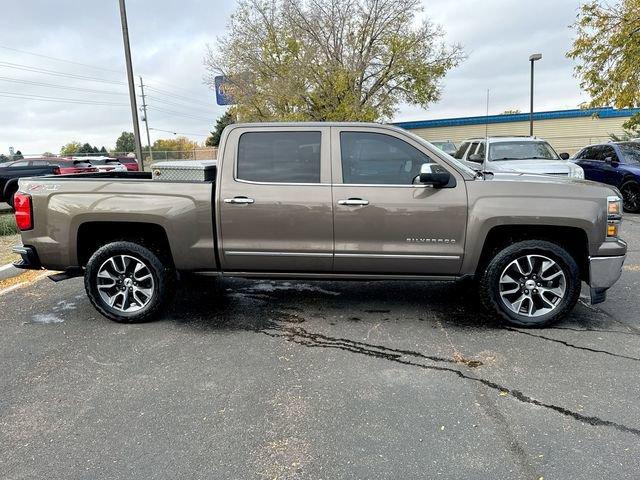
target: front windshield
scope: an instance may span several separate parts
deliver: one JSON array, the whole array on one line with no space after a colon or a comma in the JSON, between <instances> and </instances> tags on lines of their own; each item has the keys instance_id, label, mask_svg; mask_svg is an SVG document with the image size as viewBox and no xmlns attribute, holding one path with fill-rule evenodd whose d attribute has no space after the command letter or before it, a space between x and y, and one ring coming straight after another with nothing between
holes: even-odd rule
<instances>
[{"instance_id":1,"label":"front windshield","mask_svg":"<svg viewBox=\"0 0 640 480\"><path fill-rule=\"evenodd\" d=\"M532 159L555 160L559 158L556 153L547 142L517 141L511 141L509 142L500 142L490 144L489 153L489 161L496 161L519 160Z\"/></svg>"},{"instance_id":2,"label":"front windshield","mask_svg":"<svg viewBox=\"0 0 640 480\"><path fill-rule=\"evenodd\" d=\"M627 163L640 163L640 143L636 142L629 142L627 143L620 143L619 147L623 155L624 161Z\"/></svg>"},{"instance_id":3,"label":"front windshield","mask_svg":"<svg viewBox=\"0 0 640 480\"><path fill-rule=\"evenodd\" d=\"M449 162L455 166L458 170L463 172L473 177L476 177L477 172L466 165L459 160L453 157L447 153L443 151L441 151L446 157ZM410 136L417 142L424 145L428 143L421 137L409 131L404 130L406 131L402 132Z\"/></svg>"}]
</instances>

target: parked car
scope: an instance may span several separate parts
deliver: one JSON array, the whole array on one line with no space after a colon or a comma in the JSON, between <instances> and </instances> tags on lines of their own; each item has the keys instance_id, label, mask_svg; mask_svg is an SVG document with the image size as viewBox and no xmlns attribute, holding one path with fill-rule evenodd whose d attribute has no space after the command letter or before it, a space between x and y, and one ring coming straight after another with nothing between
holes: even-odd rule
<instances>
[{"instance_id":1,"label":"parked car","mask_svg":"<svg viewBox=\"0 0 640 480\"><path fill-rule=\"evenodd\" d=\"M449 140L435 140L430 142L431 144L440 149L446 153L450 155L454 155L458 148L455 143Z\"/></svg>"},{"instance_id":2,"label":"parked car","mask_svg":"<svg viewBox=\"0 0 640 480\"><path fill-rule=\"evenodd\" d=\"M85 159L79 159L49 158L45 159L48 163L59 167L59 171L55 174L62 174L66 175L69 174L90 173L97 172L97 168L93 167L91 163Z\"/></svg>"},{"instance_id":3,"label":"parked car","mask_svg":"<svg viewBox=\"0 0 640 480\"><path fill-rule=\"evenodd\" d=\"M217 162L182 161L156 164L151 172L108 172L74 176L22 179L15 198L16 218L24 243L15 249L22 258L17 267L65 271L56 280L82 275L89 299L100 313L117 322L140 322L160 313L174 289L179 272L247 278L276 278L444 281L475 277L484 306L513 325L538 326L554 322L569 313L579 299L582 279L590 285L592 303L603 302L607 290L620 277L627 246L618 234L622 204L614 187L552 176L497 173L483 176L410 132L389 125L342 123L267 123L230 125L223 130Z\"/></svg>"},{"instance_id":4,"label":"parked car","mask_svg":"<svg viewBox=\"0 0 640 480\"><path fill-rule=\"evenodd\" d=\"M103 156L99 157L93 157L86 159L92 167L96 169L100 172L111 171L128 171L127 167L120 162L117 158L114 158Z\"/></svg>"},{"instance_id":5,"label":"parked car","mask_svg":"<svg viewBox=\"0 0 640 480\"><path fill-rule=\"evenodd\" d=\"M60 168L40 159L24 159L12 162L0 163L0 202L5 202L13 207L13 197L18 188L18 180L23 177L30 177L56 174L60 174Z\"/></svg>"},{"instance_id":6,"label":"parked car","mask_svg":"<svg viewBox=\"0 0 640 480\"><path fill-rule=\"evenodd\" d=\"M135 157L123 156L118 156L116 159L122 164L125 166L128 171L139 171L139 166L136 158Z\"/></svg>"},{"instance_id":7,"label":"parked car","mask_svg":"<svg viewBox=\"0 0 640 480\"><path fill-rule=\"evenodd\" d=\"M640 213L640 142L630 141L628 142L614 142L592 145L585 147L574 156L575 163L584 169L586 179L605 183L616 187L622 192L624 209L629 212Z\"/></svg>"},{"instance_id":8,"label":"parked car","mask_svg":"<svg viewBox=\"0 0 640 480\"><path fill-rule=\"evenodd\" d=\"M513 172L557 175L580 179L584 179L584 171L574 163L570 162L568 153L562 153L558 155L548 142L535 137L489 137L483 138L469 139L462 143L454 155L454 157L467 163L473 169L494 172Z\"/></svg>"}]
</instances>

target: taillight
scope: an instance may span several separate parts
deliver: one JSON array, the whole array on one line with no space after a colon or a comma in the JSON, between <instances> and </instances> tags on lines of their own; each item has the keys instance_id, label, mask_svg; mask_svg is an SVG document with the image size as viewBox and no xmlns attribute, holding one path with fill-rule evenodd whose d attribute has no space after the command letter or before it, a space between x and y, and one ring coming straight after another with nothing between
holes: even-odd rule
<instances>
[{"instance_id":1,"label":"taillight","mask_svg":"<svg viewBox=\"0 0 640 480\"><path fill-rule=\"evenodd\" d=\"M21 231L30 230L33 228L33 222L32 199L30 195L22 193L16 193L14 196L14 205L16 224Z\"/></svg>"}]
</instances>

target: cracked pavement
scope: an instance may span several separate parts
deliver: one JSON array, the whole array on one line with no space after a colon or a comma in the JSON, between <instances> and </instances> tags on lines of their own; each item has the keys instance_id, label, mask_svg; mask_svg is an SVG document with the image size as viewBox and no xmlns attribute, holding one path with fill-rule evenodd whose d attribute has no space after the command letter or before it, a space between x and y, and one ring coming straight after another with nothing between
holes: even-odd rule
<instances>
[{"instance_id":1,"label":"cracked pavement","mask_svg":"<svg viewBox=\"0 0 640 480\"><path fill-rule=\"evenodd\" d=\"M610 291L607 302L594 307L581 302L569 318L551 328L533 330L503 327L484 315L463 285L392 282L304 282L191 279L180 288L177 300L161 320L133 326L115 324L99 316L87 302L80 279L54 284L45 279L0 296L0 477L9 479L44 478L406 478L493 478L510 479L637 478L640 467L640 295L640 216L626 215L622 231L631 248L622 278Z\"/></svg>"}]
</instances>

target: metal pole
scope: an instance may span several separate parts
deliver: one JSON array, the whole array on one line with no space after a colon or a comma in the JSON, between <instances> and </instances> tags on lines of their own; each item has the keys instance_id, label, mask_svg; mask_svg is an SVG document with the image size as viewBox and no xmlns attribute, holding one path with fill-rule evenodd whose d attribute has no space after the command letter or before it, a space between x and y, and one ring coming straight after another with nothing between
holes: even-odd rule
<instances>
[{"instance_id":1,"label":"metal pole","mask_svg":"<svg viewBox=\"0 0 640 480\"><path fill-rule=\"evenodd\" d=\"M530 90L530 136L533 136L533 120L534 98L534 61L532 58L530 61L531 65L531 69Z\"/></svg>"},{"instance_id":2,"label":"metal pole","mask_svg":"<svg viewBox=\"0 0 640 480\"><path fill-rule=\"evenodd\" d=\"M142 77L140 77L140 83L142 103L142 107L144 116L144 120L146 129L146 133L148 144L148 149L150 161L153 162L153 157L152 150L150 142L150 136L149 131L147 111L146 104L146 96L144 93L144 87Z\"/></svg>"},{"instance_id":3,"label":"metal pole","mask_svg":"<svg viewBox=\"0 0 640 480\"><path fill-rule=\"evenodd\" d=\"M121 17L121 22L125 55L129 90L131 108L134 133L134 137L137 157L140 170L144 172L144 163L142 157L142 153L138 115L135 89L129 39L126 13L125 0L119 0L119 4Z\"/></svg>"}]
</instances>

